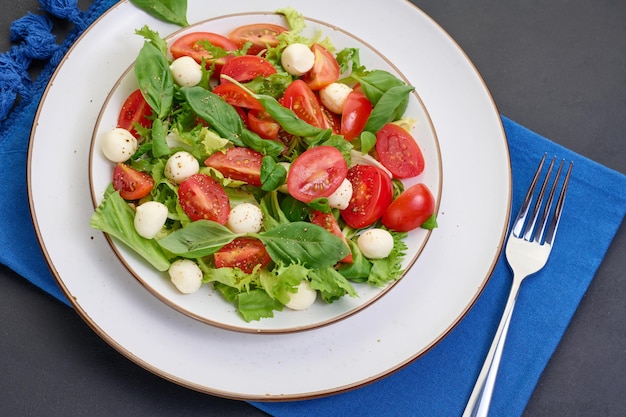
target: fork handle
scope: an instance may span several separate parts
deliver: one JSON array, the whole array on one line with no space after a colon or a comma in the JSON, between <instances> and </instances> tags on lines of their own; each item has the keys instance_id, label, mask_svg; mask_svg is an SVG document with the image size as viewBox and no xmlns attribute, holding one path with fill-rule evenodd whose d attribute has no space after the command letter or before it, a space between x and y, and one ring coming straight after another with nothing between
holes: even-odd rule
<instances>
[{"instance_id":1,"label":"fork handle","mask_svg":"<svg viewBox=\"0 0 626 417\"><path fill-rule=\"evenodd\" d=\"M503 314L493 340L465 409L462 417L487 417L497 374L510 322L519 290L522 281L514 278L512 285Z\"/></svg>"}]
</instances>

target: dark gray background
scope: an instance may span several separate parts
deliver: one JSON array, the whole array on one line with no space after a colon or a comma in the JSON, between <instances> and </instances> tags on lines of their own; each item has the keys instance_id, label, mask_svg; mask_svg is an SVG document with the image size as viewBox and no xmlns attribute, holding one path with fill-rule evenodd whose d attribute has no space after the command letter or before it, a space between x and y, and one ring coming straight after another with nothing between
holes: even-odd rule
<instances>
[{"instance_id":1,"label":"dark gray background","mask_svg":"<svg viewBox=\"0 0 626 417\"><path fill-rule=\"evenodd\" d=\"M477 67L489 87L501 113L550 139L615 170L626 173L626 154L624 136L626 129L626 3L622 0L555 0L551 1L477 0L413 0L454 37ZM104 342L70 309L0 265L0 416L136 415L261 416L266 415L245 403L212 397L177 386L149 373L125 358ZM626 416L626 232L622 226L558 348L542 377L523 416ZM9 49L9 24L29 11L38 12L39 4L34 0L12 1L2 0L0 53ZM57 21L59 36L68 28ZM78 4L84 9L91 2L82 0Z\"/></svg>"}]
</instances>

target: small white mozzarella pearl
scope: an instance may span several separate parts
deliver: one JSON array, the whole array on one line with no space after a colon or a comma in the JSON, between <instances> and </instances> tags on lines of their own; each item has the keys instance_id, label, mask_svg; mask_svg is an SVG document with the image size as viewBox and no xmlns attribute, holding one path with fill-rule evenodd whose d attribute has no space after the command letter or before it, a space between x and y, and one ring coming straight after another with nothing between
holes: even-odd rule
<instances>
[{"instance_id":1,"label":"small white mozzarella pearl","mask_svg":"<svg viewBox=\"0 0 626 417\"><path fill-rule=\"evenodd\" d=\"M175 81L178 85L191 87L196 85L201 81L202 75L202 70L201 65L197 63L194 59L188 56L185 56L175 59L170 66L170 70Z\"/></svg>"},{"instance_id":2,"label":"small white mozzarella pearl","mask_svg":"<svg viewBox=\"0 0 626 417\"><path fill-rule=\"evenodd\" d=\"M312 305L315 301L317 296L317 291L313 289L308 281L304 280L299 284L295 293L290 293L290 298L289 302L284 305L289 308L293 310L302 310L306 309Z\"/></svg>"},{"instance_id":3,"label":"small white mozzarella pearl","mask_svg":"<svg viewBox=\"0 0 626 417\"><path fill-rule=\"evenodd\" d=\"M313 67L315 59L315 55L307 45L299 43L294 43L287 46L282 52L281 59L281 63L287 72L293 75L300 76L306 73Z\"/></svg>"},{"instance_id":4,"label":"small white mozzarella pearl","mask_svg":"<svg viewBox=\"0 0 626 417\"><path fill-rule=\"evenodd\" d=\"M179 184L191 176L199 172L199 163L193 155L185 151L179 151L171 156L166 163L164 171L167 178L175 183Z\"/></svg>"},{"instance_id":5,"label":"small white mozzarella pearl","mask_svg":"<svg viewBox=\"0 0 626 417\"><path fill-rule=\"evenodd\" d=\"M263 214L260 208L254 204L250 203L242 203L235 206L230 212L226 226L234 233L256 233L261 230L263 222Z\"/></svg>"},{"instance_id":6,"label":"small white mozzarella pearl","mask_svg":"<svg viewBox=\"0 0 626 417\"><path fill-rule=\"evenodd\" d=\"M335 192L332 193L328 198L328 202L331 208L336 208L342 210L346 209L348 206L353 193L352 184L346 177Z\"/></svg>"},{"instance_id":7,"label":"small white mozzarella pearl","mask_svg":"<svg viewBox=\"0 0 626 417\"><path fill-rule=\"evenodd\" d=\"M348 95L352 92L352 88L351 88L345 84L334 82L320 90L320 99L323 105L332 112L337 114L341 114Z\"/></svg>"},{"instance_id":8,"label":"small white mozzarella pearl","mask_svg":"<svg viewBox=\"0 0 626 417\"><path fill-rule=\"evenodd\" d=\"M394 243L392 235L384 229L375 228L367 230L359 236L357 243L359 248L365 257L369 259L382 259L388 257L393 248Z\"/></svg>"},{"instance_id":9,"label":"small white mozzarella pearl","mask_svg":"<svg viewBox=\"0 0 626 417\"><path fill-rule=\"evenodd\" d=\"M106 158L113 162L125 162L135 153L138 147L137 139L127 130L122 128L115 128L103 134L101 145L101 149Z\"/></svg>"},{"instance_id":10,"label":"small white mozzarella pearl","mask_svg":"<svg viewBox=\"0 0 626 417\"><path fill-rule=\"evenodd\" d=\"M172 263L168 271L171 281L179 291L185 294L189 294L198 290L202 283L203 274L200 268L194 261L187 259L180 259Z\"/></svg>"},{"instance_id":11,"label":"small white mozzarella pearl","mask_svg":"<svg viewBox=\"0 0 626 417\"><path fill-rule=\"evenodd\" d=\"M147 239L151 239L161 230L167 219L168 211L167 207L162 203L154 201L149 201L142 204L137 207L134 219L134 225L136 230L139 235Z\"/></svg>"}]
</instances>

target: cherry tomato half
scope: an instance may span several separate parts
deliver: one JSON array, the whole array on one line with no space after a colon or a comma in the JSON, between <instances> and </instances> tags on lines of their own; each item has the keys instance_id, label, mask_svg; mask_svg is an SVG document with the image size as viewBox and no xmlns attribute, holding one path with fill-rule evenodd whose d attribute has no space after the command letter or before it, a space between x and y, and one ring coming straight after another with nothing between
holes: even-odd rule
<instances>
[{"instance_id":1,"label":"cherry tomato half","mask_svg":"<svg viewBox=\"0 0 626 417\"><path fill-rule=\"evenodd\" d=\"M290 195L300 201L307 203L317 198L329 197L338 188L345 178L348 170L346 162L341 152L333 146L319 146L307 150L300 155L292 162L288 173L287 182L288 191Z\"/></svg>"},{"instance_id":2,"label":"cherry tomato half","mask_svg":"<svg viewBox=\"0 0 626 417\"><path fill-rule=\"evenodd\" d=\"M250 110L248 113L248 128L263 138L268 139L277 140L280 128L280 126L266 111L260 110Z\"/></svg>"},{"instance_id":3,"label":"cherry tomato half","mask_svg":"<svg viewBox=\"0 0 626 417\"><path fill-rule=\"evenodd\" d=\"M228 197L226 193L220 184L212 178L204 174L194 174L182 182L179 187L178 192L179 202L184 211L192 221L203 219L214 221L223 225L227 222L230 211L230 205Z\"/></svg>"},{"instance_id":4,"label":"cherry tomato half","mask_svg":"<svg viewBox=\"0 0 626 417\"><path fill-rule=\"evenodd\" d=\"M212 45L223 49L226 51L234 51L238 49L237 45L225 36L216 33L208 32L194 32L182 36L174 41L170 48L170 52L175 59L184 56L190 56L200 64L203 58L209 68L211 64L215 64L217 75L222 67L231 57L227 56L214 59L211 53L204 48L203 42L208 42Z\"/></svg>"},{"instance_id":5,"label":"cherry tomato half","mask_svg":"<svg viewBox=\"0 0 626 417\"><path fill-rule=\"evenodd\" d=\"M151 175L145 172L138 171L131 167L122 163L118 163L114 168L112 184L114 189L119 192L121 197L126 200L135 200L143 198L153 189L155 182Z\"/></svg>"},{"instance_id":6,"label":"cherry tomato half","mask_svg":"<svg viewBox=\"0 0 626 417\"><path fill-rule=\"evenodd\" d=\"M249 109L263 110L262 104L254 97L246 91L237 85L232 83L223 83L213 88L213 92L221 97L229 104L236 107L243 107Z\"/></svg>"},{"instance_id":7,"label":"cherry tomato half","mask_svg":"<svg viewBox=\"0 0 626 417\"><path fill-rule=\"evenodd\" d=\"M138 139L139 135L134 127L134 123L137 123L144 127L148 128L152 125L152 121L148 118L152 115L152 110L139 89L137 89L127 97L121 108L118 118L117 127L123 128L129 131Z\"/></svg>"},{"instance_id":8,"label":"cherry tomato half","mask_svg":"<svg viewBox=\"0 0 626 417\"><path fill-rule=\"evenodd\" d=\"M372 104L362 92L356 91L352 91L348 96L344 105L341 117L341 133L345 139L351 141L361 133L372 111Z\"/></svg>"},{"instance_id":9,"label":"cherry tomato half","mask_svg":"<svg viewBox=\"0 0 626 417\"><path fill-rule=\"evenodd\" d=\"M316 127L326 129L330 127L327 120L324 116L321 106L317 97L306 83L300 79L292 82L286 89L282 98L279 100L282 105L292 110L298 118Z\"/></svg>"},{"instance_id":10,"label":"cherry tomato half","mask_svg":"<svg viewBox=\"0 0 626 417\"><path fill-rule=\"evenodd\" d=\"M237 238L214 253L214 261L217 268L227 267L234 268L238 268L247 273L252 273L256 265L264 267L271 262L271 258L267 252L262 242L256 238L246 237Z\"/></svg>"},{"instance_id":11,"label":"cherry tomato half","mask_svg":"<svg viewBox=\"0 0 626 417\"><path fill-rule=\"evenodd\" d=\"M322 227L331 233L343 239L347 246L347 241L340 228L337 221L332 213L325 213L315 210L311 217L311 223L318 225ZM341 262L346 263L353 263L353 257L350 252L346 257L339 261Z\"/></svg>"},{"instance_id":12,"label":"cherry tomato half","mask_svg":"<svg viewBox=\"0 0 626 417\"><path fill-rule=\"evenodd\" d=\"M246 55L234 57L226 62L222 68L221 74L229 76L239 82L245 82L250 81L259 76L267 77L277 72L275 67L268 61L255 55ZM220 83L230 83L227 79L222 78Z\"/></svg>"},{"instance_id":13,"label":"cherry tomato half","mask_svg":"<svg viewBox=\"0 0 626 417\"><path fill-rule=\"evenodd\" d=\"M229 34L228 38L232 40L241 49L247 41L253 44L246 52L250 55L256 55L268 47L275 47L279 42L277 36L281 33L289 29L278 25L266 23L259 23L257 24L252 24L239 27Z\"/></svg>"},{"instance_id":14,"label":"cherry tomato half","mask_svg":"<svg viewBox=\"0 0 626 417\"><path fill-rule=\"evenodd\" d=\"M418 228L427 220L432 216L435 206L435 201L433 195L426 185L419 183L410 187L397 197L386 210L382 218L382 224L389 229L402 232L406 232Z\"/></svg>"},{"instance_id":15,"label":"cherry tomato half","mask_svg":"<svg viewBox=\"0 0 626 417\"><path fill-rule=\"evenodd\" d=\"M228 149L224 152L216 152L210 156L205 161L205 165L216 169L222 173L227 178L243 181L256 186L261 186L260 174L263 155L261 153L249 148L234 147Z\"/></svg>"},{"instance_id":16,"label":"cherry tomato half","mask_svg":"<svg viewBox=\"0 0 626 417\"><path fill-rule=\"evenodd\" d=\"M376 152L381 163L397 178L407 178L419 175L424 169L424 159L421 151L411 134L401 127L395 124L389 123L382 127L376 135Z\"/></svg>"},{"instance_id":17,"label":"cherry tomato half","mask_svg":"<svg viewBox=\"0 0 626 417\"><path fill-rule=\"evenodd\" d=\"M314 67L302 77L312 90L319 90L338 80L340 75L340 68L338 63L334 56L329 51L319 44L314 44L311 49L315 56Z\"/></svg>"},{"instance_id":18,"label":"cherry tomato half","mask_svg":"<svg viewBox=\"0 0 626 417\"><path fill-rule=\"evenodd\" d=\"M351 183L353 187L353 193L347 208L341 211L341 216L348 225L354 228L361 228L369 226L373 224L381 218L392 200L393 192L391 179L388 174L378 167L367 165L355 165L348 170L347 178Z\"/></svg>"}]
</instances>

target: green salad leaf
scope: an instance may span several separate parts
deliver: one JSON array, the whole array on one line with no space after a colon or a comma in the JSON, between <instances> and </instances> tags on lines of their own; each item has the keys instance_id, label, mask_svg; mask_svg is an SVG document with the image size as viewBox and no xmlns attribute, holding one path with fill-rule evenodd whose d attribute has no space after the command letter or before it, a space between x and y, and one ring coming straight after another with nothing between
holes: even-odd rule
<instances>
[{"instance_id":1,"label":"green salad leaf","mask_svg":"<svg viewBox=\"0 0 626 417\"><path fill-rule=\"evenodd\" d=\"M187 0L130 0L130 2L140 9L152 16L158 19L184 27L189 25L186 17L187 13Z\"/></svg>"}]
</instances>

